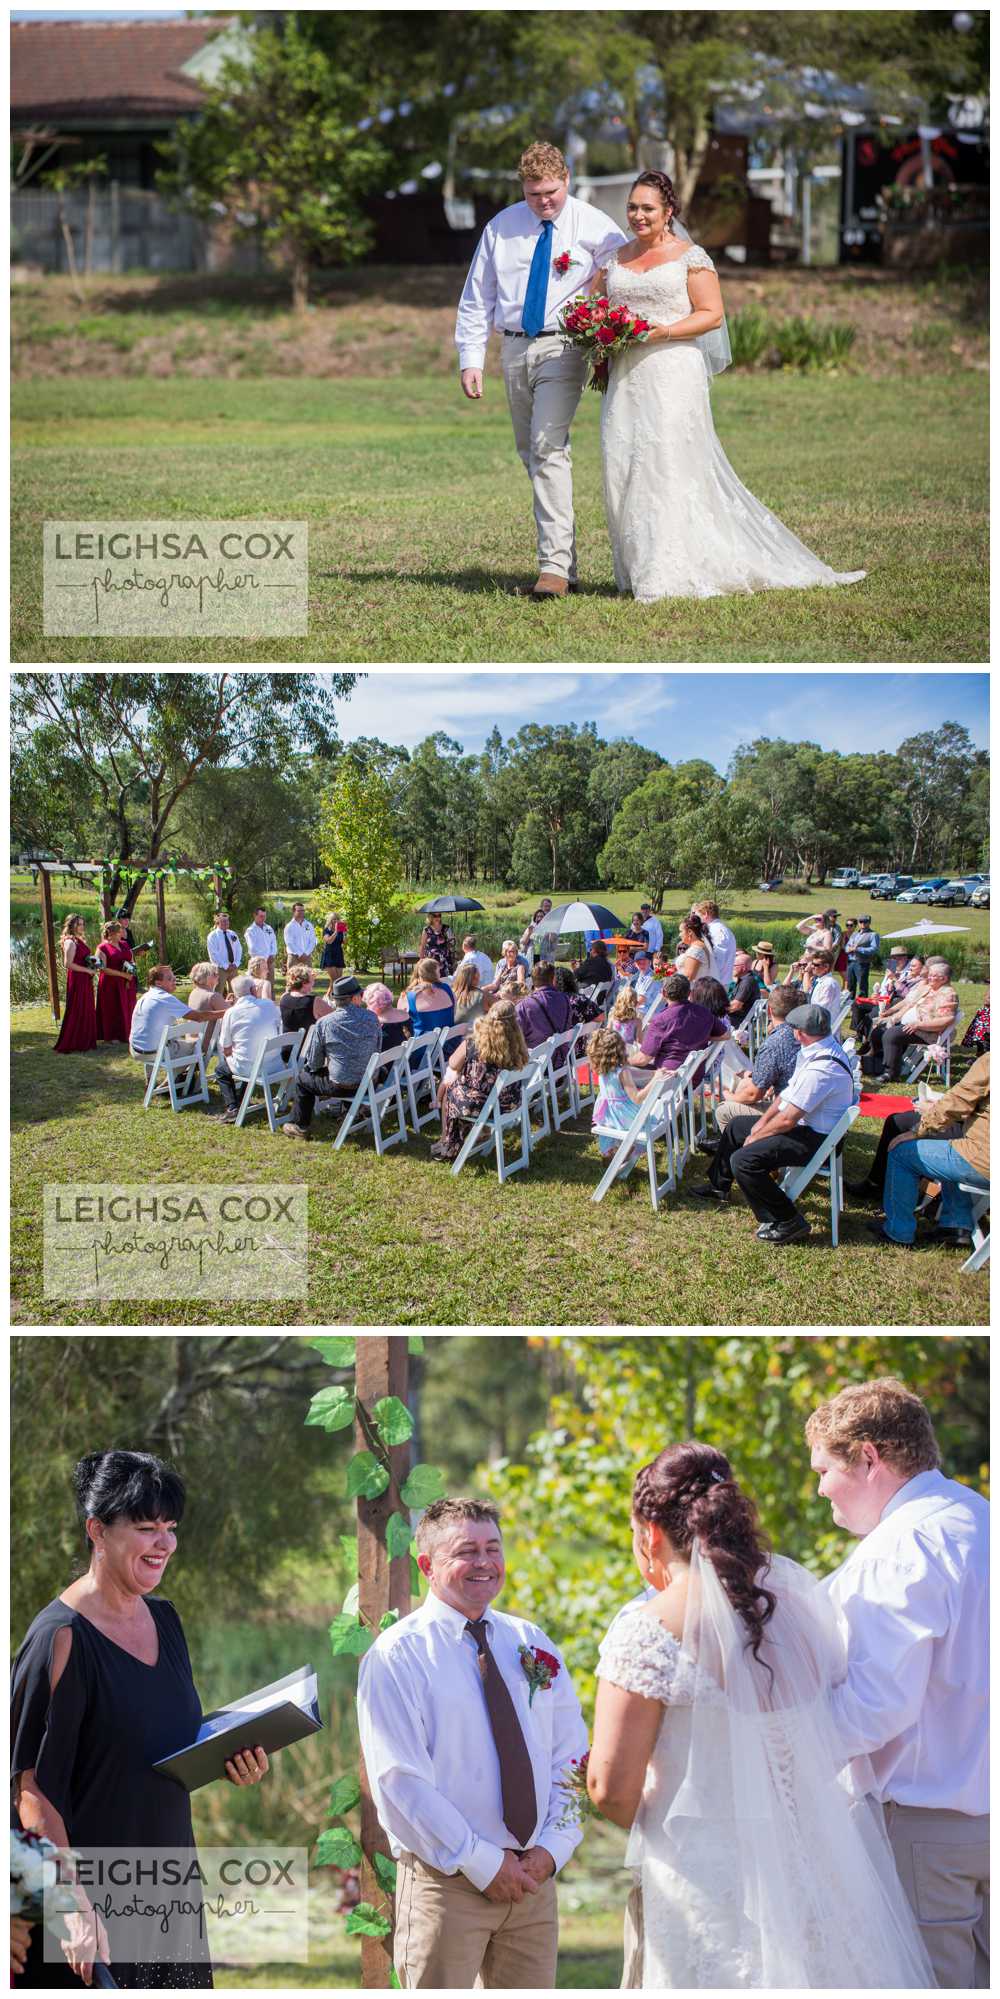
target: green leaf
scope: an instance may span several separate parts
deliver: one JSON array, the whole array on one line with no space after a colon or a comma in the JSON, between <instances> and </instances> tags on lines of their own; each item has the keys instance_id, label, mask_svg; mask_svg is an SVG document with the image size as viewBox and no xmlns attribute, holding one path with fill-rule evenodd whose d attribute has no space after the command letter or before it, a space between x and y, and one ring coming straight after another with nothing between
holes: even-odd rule
<instances>
[{"instance_id":1,"label":"green leaf","mask_svg":"<svg viewBox=\"0 0 1000 1999\"><path fill-rule=\"evenodd\" d=\"M346 1933L353 1935L359 1934L375 1937L383 1937L389 1934L392 1926L388 1920L377 1912L370 1903L361 1902L350 1911L346 1919L345 1926Z\"/></svg>"},{"instance_id":2,"label":"green leaf","mask_svg":"<svg viewBox=\"0 0 1000 1999\"><path fill-rule=\"evenodd\" d=\"M395 1511L388 1520L386 1531L386 1545L390 1558L395 1558L406 1554L410 1547L412 1535L408 1518Z\"/></svg>"},{"instance_id":3,"label":"green leaf","mask_svg":"<svg viewBox=\"0 0 1000 1999\"><path fill-rule=\"evenodd\" d=\"M329 1628L331 1647L334 1656L361 1656L369 1647L373 1641L372 1633L355 1617L341 1612L332 1622Z\"/></svg>"},{"instance_id":4,"label":"green leaf","mask_svg":"<svg viewBox=\"0 0 1000 1999\"><path fill-rule=\"evenodd\" d=\"M389 1989L402 1989L398 1976L393 1965L391 1972Z\"/></svg>"},{"instance_id":5,"label":"green leaf","mask_svg":"<svg viewBox=\"0 0 1000 1999\"><path fill-rule=\"evenodd\" d=\"M388 1856L376 1850L371 1857L372 1865L380 1885L387 1894L391 1895L395 1892L397 1870L395 1862Z\"/></svg>"},{"instance_id":6,"label":"green leaf","mask_svg":"<svg viewBox=\"0 0 1000 1999\"><path fill-rule=\"evenodd\" d=\"M348 1828L343 1825L321 1832L316 1845L314 1859L317 1866L334 1866L343 1870L357 1866L362 1858L362 1848Z\"/></svg>"},{"instance_id":7,"label":"green leaf","mask_svg":"<svg viewBox=\"0 0 1000 1999\"><path fill-rule=\"evenodd\" d=\"M412 1436L414 1428L413 1418L403 1402L398 1397L390 1396L381 1399L374 1404L372 1412L385 1443L391 1447L405 1442Z\"/></svg>"},{"instance_id":8,"label":"green leaf","mask_svg":"<svg viewBox=\"0 0 1000 1999\"><path fill-rule=\"evenodd\" d=\"M408 1338L408 1354L415 1357L424 1354L424 1340L422 1336L416 1335L410 1335Z\"/></svg>"},{"instance_id":9,"label":"green leaf","mask_svg":"<svg viewBox=\"0 0 1000 1999\"><path fill-rule=\"evenodd\" d=\"M400 1614L399 1609L391 1609L381 1616L379 1627L380 1632L389 1629L399 1620Z\"/></svg>"},{"instance_id":10,"label":"green leaf","mask_svg":"<svg viewBox=\"0 0 1000 1999\"><path fill-rule=\"evenodd\" d=\"M359 1608L359 1586L356 1582L350 1589L342 1604L342 1613L357 1616Z\"/></svg>"},{"instance_id":11,"label":"green leaf","mask_svg":"<svg viewBox=\"0 0 1000 1999\"><path fill-rule=\"evenodd\" d=\"M330 1433L349 1427L354 1421L354 1396L346 1387L336 1386L321 1390L312 1398L305 1421L306 1425L321 1426Z\"/></svg>"},{"instance_id":12,"label":"green leaf","mask_svg":"<svg viewBox=\"0 0 1000 1999\"><path fill-rule=\"evenodd\" d=\"M323 1360L330 1366L340 1368L354 1365L356 1357L356 1340L352 1337L316 1337L306 1343L319 1352Z\"/></svg>"},{"instance_id":13,"label":"green leaf","mask_svg":"<svg viewBox=\"0 0 1000 1999\"><path fill-rule=\"evenodd\" d=\"M401 1489L401 1498L406 1505L412 1508L423 1508L444 1496L446 1487L444 1475L439 1469L428 1464L421 1463L414 1466Z\"/></svg>"},{"instance_id":14,"label":"green leaf","mask_svg":"<svg viewBox=\"0 0 1000 1999\"><path fill-rule=\"evenodd\" d=\"M360 1784L354 1775L343 1775L333 1782L328 1805L328 1816L341 1816L354 1809L360 1802Z\"/></svg>"},{"instance_id":15,"label":"green leaf","mask_svg":"<svg viewBox=\"0 0 1000 1999\"><path fill-rule=\"evenodd\" d=\"M369 1499L376 1499L386 1490L390 1482L389 1473L378 1461L370 1451L363 1451L356 1454L348 1466L346 1486L347 1497L362 1496Z\"/></svg>"},{"instance_id":16,"label":"green leaf","mask_svg":"<svg viewBox=\"0 0 1000 1999\"><path fill-rule=\"evenodd\" d=\"M357 1563L357 1532L350 1534L343 1534L338 1537L342 1554L351 1569L356 1569Z\"/></svg>"}]
</instances>

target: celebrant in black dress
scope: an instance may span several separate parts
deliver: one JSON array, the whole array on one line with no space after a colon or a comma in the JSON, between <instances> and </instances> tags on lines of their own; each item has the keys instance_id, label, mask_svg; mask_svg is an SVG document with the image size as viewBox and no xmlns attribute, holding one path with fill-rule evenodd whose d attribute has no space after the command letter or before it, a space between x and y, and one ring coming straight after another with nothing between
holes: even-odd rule
<instances>
[{"instance_id":1,"label":"celebrant in black dress","mask_svg":"<svg viewBox=\"0 0 1000 1999\"><path fill-rule=\"evenodd\" d=\"M189 1794L184 1786L154 1769L155 1762L194 1741L204 1717L180 1620L171 1602L155 1595L174 1550L185 1497L182 1479L153 1455L115 1449L90 1455L76 1465L73 1484L88 1543L89 1568L35 1617L14 1662L12 1691L12 1797L17 1823L65 1848L125 1850L159 1848L196 1856ZM161 1962L112 1964L113 1981L122 1988L208 1988L214 1984L196 1885L183 1861L185 1888L170 1891L188 1912L171 1911L168 1934L160 1938ZM95 1957L109 1958L103 1923L78 1885L78 1914L68 1916L62 1962L44 1963L41 1923L34 1926L27 1964L13 1984L37 1989L91 1984ZM263 1749L246 1748L225 1764L228 1779L238 1785L256 1784L269 1768Z\"/></svg>"}]
</instances>

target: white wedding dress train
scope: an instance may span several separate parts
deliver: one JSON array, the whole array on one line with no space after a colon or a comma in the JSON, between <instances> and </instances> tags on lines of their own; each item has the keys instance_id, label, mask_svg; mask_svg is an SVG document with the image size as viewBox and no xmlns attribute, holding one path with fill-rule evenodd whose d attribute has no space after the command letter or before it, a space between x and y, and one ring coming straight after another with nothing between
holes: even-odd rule
<instances>
[{"instance_id":1,"label":"white wedding dress train","mask_svg":"<svg viewBox=\"0 0 1000 1999\"><path fill-rule=\"evenodd\" d=\"M838 573L818 558L740 482L725 454L714 429L705 361L694 341L637 343L611 361L609 388L603 399L602 436L605 502L618 590L644 602L670 597L707 597L782 588L828 587L862 580L866 571ZM707 253L695 244L674 261L639 273L613 258L607 268L607 297L657 325L675 324L693 311L686 284L689 270L715 269Z\"/></svg>"}]
</instances>

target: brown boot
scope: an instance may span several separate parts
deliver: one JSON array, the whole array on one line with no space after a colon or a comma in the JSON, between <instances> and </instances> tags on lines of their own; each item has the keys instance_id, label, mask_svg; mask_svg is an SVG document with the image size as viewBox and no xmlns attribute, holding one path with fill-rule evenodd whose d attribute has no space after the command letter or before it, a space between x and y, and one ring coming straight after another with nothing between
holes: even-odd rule
<instances>
[{"instance_id":1,"label":"brown boot","mask_svg":"<svg viewBox=\"0 0 1000 1999\"><path fill-rule=\"evenodd\" d=\"M568 581L565 577L552 573L542 572L534 586L527 594L533 601L542 601L565 596L569 589Z\"/></svg>"}]
</instances>

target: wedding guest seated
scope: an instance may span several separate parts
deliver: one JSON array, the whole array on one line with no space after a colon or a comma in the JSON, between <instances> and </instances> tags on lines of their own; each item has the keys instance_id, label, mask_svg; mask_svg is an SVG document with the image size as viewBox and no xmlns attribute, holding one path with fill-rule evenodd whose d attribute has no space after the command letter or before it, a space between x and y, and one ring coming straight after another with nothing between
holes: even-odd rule
<instances>
[{"instance_id":1,"label":"wedding guest seated","mask_svg":"<svg viewBox=\"0 0 1000 1999\"><path fill-rule=\"evenodd\" d=\"M599 1089L593 1105L592 1121L599 1149L604 1159L612 1156L632 1122L636 1110L654 1086L655 1076L640 1084L634 1079L627 1065L627 1048L622 1034L610 1025L596 1031L588 1041L586 1051L588 1064L599 1081ZM644 1154L638 1150L621 1171L625 1178ZM597 1125L614 1127L613 1131L596 1132Z\"/></svg>"},{"instance_id":2,"label":"wedding guest seated","mask_svg":"<svg viewBox=\"0 0 1000 1999\"><path fill-rule=\"evenodd\" d=\"M374 982L364 990L364 1004L375 1016L381 1028L381 1050L385 1052L400 1046L411 1034L409 1010L394 1004L392 994L388 986L381 982Z\"/></svg>"},{"instance_id":3,"label":"wedding guest seated","mask_svg":"<svg viewBox=\"0 0 1000 1999\"><path fill-rule=\"evenodd\" d=\"M919 1122L911 1133L893 1138L888 1150L884 1194L885 1223L869 1222L868 1228L878 1241L895 1246L913 1247L916 1236L916 1212L922 1180L937 1182L942 1190L936 1229L928 1240L931 1244L970 1248L973 1215L970 1195L962 1191L961 1182L987 1192L990 1184L990 1056L988 1052L975 1061L960 1082L940 1096L920 1104ZM955 1137L942 1135L958 1126Z\"/></svg>"},{"instance_id":4,"label":"wedding guest seated","mask_svg":"<svg viewBox=\"0 0 1000 1999\"><path fill-rule=\"evenodd\" d=\"M662 978L654 974L652 954L648 950L636 953L631 969L630 978L639 1002L640 1011L644 1011L658 998L662 988Z\"/></svg>"},{"instance_id":5,"label":"wedding guest seated","mask_svg":"<svg viewBox=\"0 0 1000 1999\"><path fill-rule=\"evenodd\" d=\"M768 991L778 983L775 948L771 940L757 940L753 947L752 969L762 989Z\"/></svg>"},{"instance_id":6,"label":"wedding guest seated","mask_svg":"<svg viewBox=\"0 0 1000 1999\"><path fill-rule=\"evenodd\" d=\"M474 966L478 973L480 990L484 988L492 982L494 975L494 961L486 952L478 949L474 934L470 933L463 938L462 945L463 955L456 969L459 971Z\"/></svg>"},{"instance_id":7,"label":"wedding guest seated","mask_svg":"<svg viewBox=\"0 0 1000 1999\"><path fill-rule=\"evenodd\" d=\"M462 962L450 982L455 1008L455 1027L469 1033L475 1020L489 1010L490 998L482 989L478 967L474 962ZM492 978L492 961L487 960Z\"/></svg>"},{"instance_id":8,"label":"wedding guest seated","mask_svg":"<svg viewBox=\"0 0 1000 1999\"><path fill-rule=\"evenodd\" d=\"M503 999L474 1023L472 1034L462 1040L451 1055L438 1094L442 1123L441 1137L430 1147L431 1157L452 1161L458 1156L469 1129L485 1105L500 1073L506 1070L520 1071L528 1064L529 1052L513 1003ZM520 1099L521 1084L511 1084L502 1091L499 1102L502 1112L515 1108Z\"/></svg>"},{"instance_id":9,"label":"wedding guest seated","mask_svg":"<svg viewBox=\"0 0 1000 1999\"><path fill-rule=\"evenodd\" d=\"M263 956L252 956L248 962L247 973L253 982L256 995L261 998L273 1001L275 996L272 980L268 969L270 960Z\"/></svg>"},{"instance_id":10,"label":"wedding guest seated","mask_svg":"<svg viewBox=\"0 0 1000 1999\"><path fill-rule=\"evenodd\" d=\"M311 965L298 965L293 968L288 977L286 986L278 1003L283 1033L296 1032L301 1028L306 1035L314 1022L327 1016L333 1010L327 1000L315 992L315 974Z\"/></svg>"},{"instance_id":11,"label":"wedding guest seated","mask_svg":"<svg viewBox=\"0 0 1000 1999\"><path fill-rule=\"evenodd\" d=\"M566 994L570 1001L572 1019L575 1024L582 1025L599 1017L602 1011L600 1004L588 996L580 993L576 975L570 967L565 965L557 965L554 969L554 981L556 989Z\"/></svg>"},{"instance_id":12,"label":"wedding guest seated","mask_svg":"<svg viewBox=\"0 0 1000 1999\"><path fill-rule=\"evenodd\" d=\"M187 1020L204 1025L205 1008L180 999L176 993L176 977L171 966L160 963L151 967L148 974L148 989L137 998L131 1021L129 1053L143 1062L156 1054L164 1027L169 1020Z\"/></svg>"},{"instance_id":13,"label":"wedding guest seated","mask_svg":"<svg viewBox=\"0 0 1000 1999\"><path fill-rule=\"evenodd\" d=\"M566 994L558 989L555 982L555 966L541 961L535 968L532 992L516 1002L516 1015L528 1049L536 1047L554 1035L566 1032L574 1023L571 1003ZM564 1049L561 1053L563 1062L566 1054Z\"/></svg>"},{"instance_id":14,"label":"wedding guest seated","mask_svg":"<svg viewBox=\"0 0 1000 1999\"><path fill-rule=\"evenodd\" d=\"M283 1032L281 1012L275 1002L258 996L250 975L240 975L232 983L234 1003L225 1013L220 1032L220 1050L214 1072L225 1108L217 1115L220 1122L234 1123L238 1114L236 1087L237 1076L247 1077L260 1049L267 1040Z\"/></svg>"},{"instance_id":15,"label":"wedding guest seated","mask_svg":"<svg viewBox=\"0 0 1000 1999\"><path fill-rule=\"evenodd\" d=\"M603 986L611 983L615 977L615 970L608 958L608 949L606 940L597 936L590 942L586 956L581 962L578 969L578 983L585 986Z\"/></svg>"},{"instance_id":16,"label":"wedding guest seated","mask_svg":"<svg viewBox=\"0 0 1000 1999\"><path fill-rule=\"evenodd\" d=\"M805 973L802 983L809 1004L826 1008L830 1012L831 1020L836 1020L843 1001L843 989L835 975L833 953L826 950L811 950L807 951Z\"/></svg>"},{"instance_id":17,"label":"wedding guest seated","mask_svg":"<svg viewBox=\"0 0 1000 1999\"><path fill-rule=\"evenodd\" d=\"M496 965L490 982L485 989L492 1000L503 998L514 999L527 990L528 980L525 964L518 954L518 948L513 939L503 941L501 949L501 956Z\"/></svg>"},{"instance_id":18,"label":"wedding guest seated","mask_svg":"<svg viewBox=\"0 0 1000 1999\"><path fill-rule=\"evenodd\" d=\"M223 991L221 975L218 967L209 961L204 961L192 967L190 975L191 985L187 1003L189 1011L201 1013L207 1019L203 1043L207 1050L215 1022L229 1010L233 1000Z\"/></svg>"},{"instance_id":19,"label":"wedding guest seated","mask_svg":"<svg viewBox=\"0 0 1000 1999\"><path fill-rule=\"evenodd\" d=\"M752 959L747 952L739 950L734 958L733 977L727 987L729 1020L734 1029L741 1025L755 1006L760 995L761 987L753 968Z\"/></svg>"},{"instance_id":20,"label":"wedding guest seated","mask_svg":"<svg viewBox=\"0 0 1000 1999\"><path fill-rule=\"evenodd\" d=\"M801 989L777 985L768 993L768 1030L751 1069L732 1087L724 1087L722 1102L715 1107L715 1119L720 1133L737 1117L754 1118L760 1116L765 1106L790 1080L799 1056L799 1045L787 1016L804 1003ZM708 1151L717 1149L717 1141L706 1140L700 1150Z\"/></svg>"},{"instance_id":21,"label":"wedding guest seated","mask_svg":"<svg viewBox=\"0 0 1000 1999\"><path fill-rule=\"evenodd\" d=\"M729 996L726 988L715 976L704 976L694 981L690 987L690 1001L694 1004L708 1009L710 1013L728 1029L729 1023Z\"/></svg>"},{"instance_id":22,"label":"wedding guest seated","mask_svg":"<svg viewBox=\"0 0 1000 1999\"><path fill-rule=\"evenodd\" d=\"M990 1005L989 988L987 991L986 998L972 1019L962 1039L962 1048L972 1049L980 1053L988 1052L990 1048Z\"/></svg>"},{"instance_id":23,"label":"wedding guest seated","mask_svg":"<svg viewBox=\"0 0 1000 1999\"><path fill-rule=\"evenodd\" d=\"M639 1032L641 1011L638 996L634 987L630 984L625 984L619 991L613 1003L608 1020L608 1025L616 1030L626 1047L631 1048L635 1043Z\"/></svg>"},{"instance_id":24,"label":"wedding guest seated","mask_svg":"<svg viewBox=\"0 0 1000 1999\"><path fill-rule=\"evenodd\" d=\"M950 966L944 958L929 958L921 981L890 1006L871 1030L868 1052L863 1061L864 1074L876 1083L898 1081L906 1050L913 1046L931 1044L954 1022L958 1009L957 996L950 984Z\"/></svg>"},{"instance_id":25,"label":"wedding guest seated","mask_svg":"<svg viewBox=\"0 0 1000 1999\"><path fill-rule=\"evenodd\" d=\"M632 1069L662 1069L673 1071L681 1067L688 1056L696 1050L707 1049L712 1040L728 1035L728 1026L707 1005L693 1002L690 984L684 974L676 973L664 984L663 995L665 1002L642 1032L641 1046L629 1056Z\"/></svg>"},{"instance_id":26,"label":"wedding guest seated","mask_svg":"<svg viewBox=\"0 0 1000 1999\"><path fill-rule=\"evenodd\" d=\"M398 1007L405 1007L408 1013L412 1035L416 1037L432 1033L439 1028L453 1026L455 1018L455 1004L452 988L441 980L438 960L429 956L418 961L407 987L398 997Z\"/></svg>"},{"instance_id":27,"label":"wedding guest seated","mask_svg":"<svg viewBox=\"0 0 1000 1999\"><path fill-rule=\"evenodd\" d=\"M285 1137L307 1140L317 1099L336 1098L345 1102L353 1096L372 1055L382 1047L381 1028L376 1014L363 1005L363 986L351 975L334 982L330 989L331 1010L317 1022L309 1047L308 1066L298 1070L292 1120L282 1127Z\"/></svg>"},{"instance_id":28,"label":"wedding guest seated","mask_svg":"<svg viewBox=\"0 0 1000 1999\"><path fill-rule=\"evenodd\" d=\"M851 1025L860 1047L867 1045L871 1027L903 993L907 988L907 969L910 961L906 945L896 944L891 947L885 967L870 996L871 1004L861 1005L859 997L855 998L851 1014Z\"/></svg>"},{"instance_id":29,"label":"wedding guest seated","mask_svg":"<svg viewBox=\"0 0 1000 1999\"><path fill-rule=\"evenodd\" d=\"M445 924L440 911L429 914L420 939L419 948L422 960L433 959L437 968L437 976L443 980L454 970L456 962L456 954L453 933Z\"/></svg>"}]
</instances>

